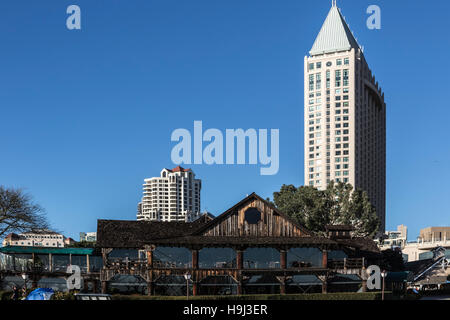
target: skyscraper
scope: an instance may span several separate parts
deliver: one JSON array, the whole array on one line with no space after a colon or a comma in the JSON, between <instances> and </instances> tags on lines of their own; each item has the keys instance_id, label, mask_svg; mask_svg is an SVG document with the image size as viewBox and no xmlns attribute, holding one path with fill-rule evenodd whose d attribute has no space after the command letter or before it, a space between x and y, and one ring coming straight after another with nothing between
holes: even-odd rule
<instances>
[{"instance_id":1,"label":"skyscraper","mask_svg":"<svg viewBox=\"0 0 450 320\"><path fill-rule=\"evenodd\" d=\"M142 200L138 205L137 220L164 221L182 221L189 222L197 219L200 215L200 202L201 180L195 179L195 175L191 169L185 169L179 166L173 169L168 169L164 168L161 172L159 177L150 178L144 180L143 189L143 196Z\"/></svg>"},{"instance_id":2,"label":"skyscraper","mask_svg":"<svg viewBox=\"0 0 450 320\"><path fill-rule=\"evenodd\" d=\"M354 187L366 191L381 221L380 233L385 231L386 145L386 107L384 95L366 61L362 50L349 28L338 7L334 2L304 63L305 121L305 184L324 190L330 181L351 183Z\"/></svg>"}]
</instances>

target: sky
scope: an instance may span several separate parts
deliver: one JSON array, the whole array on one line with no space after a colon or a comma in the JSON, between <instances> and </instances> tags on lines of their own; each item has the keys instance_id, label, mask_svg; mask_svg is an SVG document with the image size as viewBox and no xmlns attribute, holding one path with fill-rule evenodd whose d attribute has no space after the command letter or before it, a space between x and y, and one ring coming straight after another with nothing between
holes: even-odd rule
<instances>
[{"instance_id":1,"label":"sky","mask_svg":"<svg viewBox=\"0 0 450 320\"><path fill-rule=\"evenodd\" d=\"M193 132L194 120L202 121L204 129L279 129L280 149L280 168L276 175L260 176L260 165L188 165L202 181L201 208L218 215L252 192L269 198L284 184L303 185L303 63L331 6L331 0L306 1L296 0L175 0L167 1L145 0L54 0L32 1L0 1L0 185L26 189L45 210L53 228L78 241L80 231L95 231L97 219L136 219L136 206L142 196L143 178L158 176L163 167L173 168L171 134L175 129L184 128ZM450 2L445 0L417 1L396 0L338 0L338 4L358 41L364 47L366 59L384 91L387 105L387 229L391 230L401 223L409 226L409 239L416 239L420 229L430 226L449 226L450 168L449 92ZM70 30L66 28L67 7L73 3L81 8L81 30ZM368 6L373 4L381 7L381 30L369 30L366 25Z\"/></svg>"}]
</instances>

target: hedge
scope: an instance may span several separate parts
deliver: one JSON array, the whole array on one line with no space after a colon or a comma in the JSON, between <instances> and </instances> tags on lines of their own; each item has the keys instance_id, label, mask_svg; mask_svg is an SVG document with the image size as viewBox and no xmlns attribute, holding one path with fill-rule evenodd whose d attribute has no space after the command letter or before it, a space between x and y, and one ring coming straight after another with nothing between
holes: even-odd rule
<instances>
[{"instance_id":1,"label":"hedge","mask_svg":"<svg viewBox=\"0 0 450 320\"><path fill-rule=\"evenodd\" d=\"M368 292L366 293L337 293L319 294L321 293L313 294L288 294L284 295L278 294L252 295L238 295L216 296L190 296L188 300L381 300L381 292ZM156 296L134 295L113 295L112 300L186 300L186 296ZM385 293L385 299L395 299L390 292Z\"/></svg>"}]
</instances>

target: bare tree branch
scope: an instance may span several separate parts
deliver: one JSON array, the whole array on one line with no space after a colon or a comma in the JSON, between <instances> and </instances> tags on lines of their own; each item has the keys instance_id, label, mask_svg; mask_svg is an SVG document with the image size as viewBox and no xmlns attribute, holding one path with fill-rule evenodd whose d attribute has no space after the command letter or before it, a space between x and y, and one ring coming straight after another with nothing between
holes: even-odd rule
<instances>
[{"instance_id":1,"label":"bare tree branch","mask_svg":"<svg viewBox=\"0 0 450 320\"><path fill-rule=\"evenodd\" d=\"M21 189L7 188L3 186L0 186L0 238L2 238L8 233L16 232L19 233L36 230L49 229L49 224L46 218L43 208L33 202L31 195L24 193Z\"/></svg>"}]
</instances>

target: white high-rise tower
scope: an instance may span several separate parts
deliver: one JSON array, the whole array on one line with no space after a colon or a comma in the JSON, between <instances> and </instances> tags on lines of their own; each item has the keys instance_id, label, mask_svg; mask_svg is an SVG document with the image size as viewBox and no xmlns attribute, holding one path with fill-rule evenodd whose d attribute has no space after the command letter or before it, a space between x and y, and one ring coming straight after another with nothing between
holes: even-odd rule
<instances>
[{"instance_id":1,"label":"white high-rise tower","mask_svg":"<svg viewBox=\"0 0 450 320\"><path fill-rule=\"evenodd\" d=\"M188 222L196 220L200 215L200 202L201 180L195 179L195 175L191 169L185 169L179 166L173 169L163 169L160 174L160 177L149 178L144 180L142 201L138 205L137 220L164 221L183 221Z\"/></svg>"},{"instance_id":2,"label":"white high-rise tower","mask_svg":"<svg viewBox=\"0 0 450 320\"><path fill-rule=\"evenodd\" d=\"M330 11L304 63L305 108L304 112L305 130L305 184L324 190L330 181L349 183L367 192L372 203L376 208L381 224L380 233L385 231L386 149L386 106L383 93L367 64L362 50L349 28L334 0Z\"/></svg>"}]
</instances>

